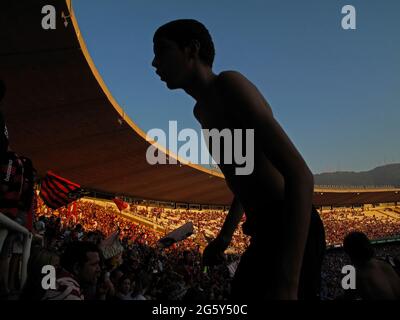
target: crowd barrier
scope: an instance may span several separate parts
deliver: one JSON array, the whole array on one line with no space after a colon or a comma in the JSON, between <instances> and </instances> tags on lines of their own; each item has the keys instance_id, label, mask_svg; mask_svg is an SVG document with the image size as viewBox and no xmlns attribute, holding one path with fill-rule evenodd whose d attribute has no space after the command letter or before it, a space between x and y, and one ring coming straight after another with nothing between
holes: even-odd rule
<instances>
[{"instance_id":1,"label":"crowd barrier","mask_svg":"<svg viewBox=\"0 0 400 320\"><path fill-rule=\"evenodd\" d=\"M1 252L5 240L10 230L11 231L15 231L20 233L24 235L23 247L22 262L21 271L20 269L21 289L24 285L27 277L27 268L30 255L32 238L33 237L32 233L27 230L27 229L8 217L2 213L0 213L0 252Z\"/></svg>"}]
</instances>

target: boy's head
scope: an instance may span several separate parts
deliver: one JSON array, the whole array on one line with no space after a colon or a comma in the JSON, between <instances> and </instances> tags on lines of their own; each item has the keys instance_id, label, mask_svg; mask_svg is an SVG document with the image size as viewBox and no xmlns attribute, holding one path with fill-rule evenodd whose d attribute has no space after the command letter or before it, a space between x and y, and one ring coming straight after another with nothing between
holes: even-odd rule
<instances>
[{"instance_id":1,"label":"boy's head","mask_svg":"<svg viewBox=\"0 0 400 320\"><path fill-rule=\"evenodd\" d=\"M343 245L344 251L347 253L354 264L363 264L370 260L374 255L374 251L372 246L368 238L364 233L360 232L351 232L345 237Z\"/></svg>"},{"instance_id":2,"label":"boy's head","mask_svg":"<svg viewBox=\"0 0 400 320\"><path fill-rule=\"evenodd\" d=\"M207 67L212 68L215 52L213 41L206 27L198 21L190 19L182 19L169 22L158 28L153 37L154 51L155 56L152 63L155 68L157 73L170 89L179 88L190 75L193 70L193 62L200 62Z\"/></svg>"}]
</instances>

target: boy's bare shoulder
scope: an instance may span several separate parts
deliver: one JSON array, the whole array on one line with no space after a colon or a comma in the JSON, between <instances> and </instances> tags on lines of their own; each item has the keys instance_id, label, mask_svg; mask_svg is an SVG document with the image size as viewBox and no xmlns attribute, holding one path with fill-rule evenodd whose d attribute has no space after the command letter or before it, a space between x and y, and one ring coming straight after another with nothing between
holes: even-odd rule
<instances>
[{"instance_id":1,"label":"boy's bare shoulder","mask_svg":"<svg viewBox=\"0 0 400 320\"><path fill-rule=\"evenodd\" d=\"M219 77L223 78L226 77L231 77L240 76L244 77L243 76L240 72L233 70L225 70L227 71L222 71L219 75Z\"/></svg>"},{"instance_id":2,"label":"boy's bare shoulder","mask_svg":"<svg viewBox=\"0 0 400 320\"><path fill-rule=\"evenodd\" d=\"M217 84L218 90L223 94L229 97L234 101L241 100L244 98L258 98L262 96L261 94L253 83L249 81L246 77L239 72L235 71L225 71L218 74Z\"/></svg>"},{"instance_id":3,"label":"boy's bare shoulder","mask_svg":"<svg viewBox=\"0 0 400 320\"><path fill-rule=\"evenodd\" d=\"M220 93L232 102L237 105L242 106L252 106L256 110L259 108L266 109L272 117L272 110L268 103L256 86L249 80L243 75L239 72L235 71L223 71L218 76L217 86Z\"/></svg>"},{"instance_id":4,"label":"boy's bare shoulder","mask_svg":"<svg viewBox=\"0 0 400 320\"><path fill-rule=\"evenodd\" d=\"M225 71L221 72L218 76L218 83L223 86L227 86L232 85L230 86L241 84L251 84L249 80L243 75L239 72L238 71L228 70L230 71Z\"/></svg>"}]
</instances>

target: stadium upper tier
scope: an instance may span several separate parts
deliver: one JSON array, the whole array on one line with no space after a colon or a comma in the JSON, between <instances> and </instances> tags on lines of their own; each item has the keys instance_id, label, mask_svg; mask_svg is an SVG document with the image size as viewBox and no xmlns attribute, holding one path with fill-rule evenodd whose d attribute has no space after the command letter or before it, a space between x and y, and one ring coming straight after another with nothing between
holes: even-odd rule
<instances>
[{"instance_id":1,"label":"stadium upper tier","mask_svg":"<svg viewBox=\"0 0 400 320\"><path fill-rule=\"evenodd\" d=\"M42 25L42 8L50 3L40 0L23 1L2 1L0 5L0 78L6 83L7 89L3 110L7 124L12 149L31 158L41 178L49 170L93 190L145 199L203 204L229 205L233 197L221 174L195 165L149 165L145 156L149 143L145 139L145 133L127 116L106 87L87 50L69 1L59 0L50 2L56 8L56 30L43 30ZM315 205L347 204L354 201L374 199L378 202L399 201L400 195L392 191L359 195L352 193L346 195L327 192L322 195L316 192ZM169 153L165 148L160 147L160 152Z\"/></svg>"}]
</instances>

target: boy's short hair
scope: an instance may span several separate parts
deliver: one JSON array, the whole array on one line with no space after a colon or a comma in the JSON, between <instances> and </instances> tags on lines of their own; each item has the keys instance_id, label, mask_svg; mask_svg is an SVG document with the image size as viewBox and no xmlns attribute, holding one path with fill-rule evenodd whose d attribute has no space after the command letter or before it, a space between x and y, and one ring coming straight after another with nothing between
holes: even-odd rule
<instances>
[{"instance_id":1,"label":"boy's short hair","mask_svg":"<svg viewBox=\"0 0 400 320\"><path fill-rule=\"evenodd\" d=\"M205 26L201 23L192 19L179 19L167 23L158 28L153 37L153 42L160 38L165 38L175 42L182 49L190 44L190 41L197 40L200 44L199 58L209 66L212 67L215 55L215 50L211 35Z\"/></svg>"}]
</instances>

